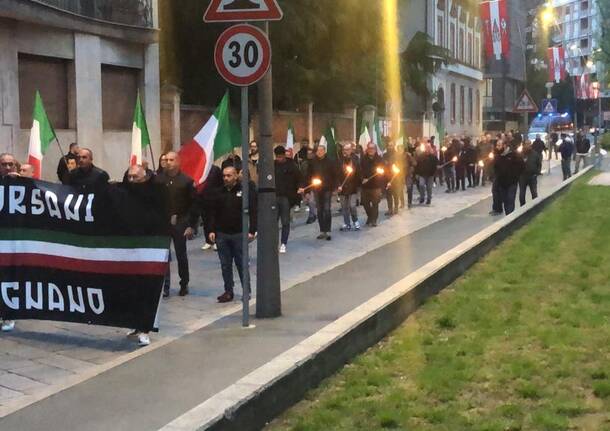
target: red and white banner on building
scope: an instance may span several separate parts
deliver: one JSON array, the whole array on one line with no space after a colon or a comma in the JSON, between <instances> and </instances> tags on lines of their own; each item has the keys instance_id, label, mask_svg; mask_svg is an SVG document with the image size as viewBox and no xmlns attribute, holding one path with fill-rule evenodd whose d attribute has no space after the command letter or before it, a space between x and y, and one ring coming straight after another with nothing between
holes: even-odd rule
<instances>
[{"instance_id":1,"label":"red and white banner on building","mask_svg":"<svg viewBox=\"0 0 610 431\"><path fill-rule=\"evenodd\" d=\"M558 83L566 77L565 57L564 48L560 46L557 47L552 47L548 48L549 74L549 81Z\"/></svg>"},{"instance_id":2,"label":"red and white banner on building","mask_svg":"<svg viewBox=\"0 0 610 431\"><path fill-rule=\"evenodd\" d=\"M501 60L502 57L509 58L509 35L508 18L506 0L495 0L481 3L481 18L483 25L486 53L487 58L495 57L496 60Z\"/></svg>"},{"instance_id":3,"label":"red and white banner on building","mask_svg":"<svg viewBox=\"0 0 610 431\"><path fill-rule=\"evenodd\" d=\"M575 90L577 99L597 99L599 96L599 88L596 83L592 83L590 80L590 74L583 74L583 75L575 77Z\"/></svg>"}]
</instances>

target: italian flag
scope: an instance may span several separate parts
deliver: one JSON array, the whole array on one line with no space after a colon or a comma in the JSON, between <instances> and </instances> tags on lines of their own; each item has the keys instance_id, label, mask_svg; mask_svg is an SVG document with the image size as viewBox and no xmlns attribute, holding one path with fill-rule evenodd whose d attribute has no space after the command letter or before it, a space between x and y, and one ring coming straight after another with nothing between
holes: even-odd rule
<instances>
[{"instance_id":1,"label":"italian flag","mask_svg":"<svg viewBox=\"0 0 610 431\"><path fill-rule=\"evenodd\" d=\"M293 126L291 122L289 122L287 134L286 145L286 149L294 149L294 140L295 134Z\"/></svg>"},{"instance_id":2,"label":"italian flag","mask_svg":"<svg viewBox=\"0 0 610 431\"><path fill-rule=\"evenodd\" d=\"M320 140L320 144L325 145L327 150L327 157L332 160L337 160L337 146L335 138L335 132L333 126L329 126L324 133Z\"/></svg>"},{"instance_id":3,"label":"italian flag","mask_svg":"<svg viewBox=\"0 0 610 431\"><path fill-rule=\"evenodd\" d=\"M56 137L55 133L50 123L43 105L42 99L39 92L36 91L33 115L33 122L30 135L28 157L28 163L33 166L34 178L40 179L41 175L42 161L43 157L47 150L49 145Z\"/></svg>"},{"instance_id":4,"label":"italian flag","mask_svg":"<svg viewBox=\"0 0 610 431\"><path fill-rule=\"evenodd\" d=\"M361 149L366 150L368 143L371 141L368 129L365 122L363 121L360 134L358 143L363 148Z\"/></svg>"},{"instance_id":5,"label":"italian flag","mask_svg":"<svg viewBox=\"0 0 610 431\"><path fill-rule=\"evenodd\" d=\"M378 150L379 154L383 154L383 150L385 149L379 126L379 122L378 117L375 117L373 124L372 131L372 142L374 142Z\"/></svg>"},{"instance_id":6,"label":"italian flag","mask_svg":"<svg viewBox=\"0 0 610 431\"><path fill-rule=\"evenodd\" d=\"M132 141L130 161L130 166L142 164L142 153L144 149L150 145L150 138L144 113L142 109L139 93L138 93L137 97L132 130Z\"/></svg>"},{"instance_id":7,"label":"italian flag","mask_svg":"<svg viewBox=\"0 0 610 431\"><path fill-rule=\"evenodd\" d=\"M226 92L215 112L208 121L192 140L181 147L179 154L182 162L181 167L182 171L191 177L197 184L201 184L206 180L210 170L215 160L232 151L233 146L232 133L229 117L229 96Z\"/></svg>"}]
</instances>

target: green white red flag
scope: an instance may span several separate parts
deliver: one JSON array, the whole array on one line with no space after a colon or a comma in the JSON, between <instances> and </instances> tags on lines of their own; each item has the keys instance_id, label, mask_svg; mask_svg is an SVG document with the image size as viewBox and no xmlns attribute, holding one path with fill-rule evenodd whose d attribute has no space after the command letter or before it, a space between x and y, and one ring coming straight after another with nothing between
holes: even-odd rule
<instances>
[{"instance_id":1,"label":"green white red flag","mask_svg":"<svg viewBox=\"0 0 610 431\"><path fill-rule=\"evenodd\" d=\"M214 113L203 127L195 136L191 141L183 145L179 152L181 160L181 170L192 178L196 184L202 184L206 179L215 160L232 151L233 147L232 131L229 116L229 96L227 91L223 97L219 105Z\"/></svg>"},{"instance_id":2,"label":"green white red flag","mask_svg":"<svg viewBox=\"0 0 610 431\"><path fill-rule=\"evenodd\" d=\"M132 130L132 141L130 161L130 166L142 164L142 154L144 149L150 145L150 138L144 113L142 109L140 98L138 93L137 97Z\"/></svg>"},{"instance_id":3,"label":"green white red flag","mask_svg":"<svg viewBox=\"0 0 610 431\"><path fill-rule=\"evenodd\" d=\"M33 115L33 122L30 135L28 155L28 163L33 166L34 178L38 179L41 178L42 164L42 160L47 150L49 145L56 137L55 133L52 127L45 111L40 93L36 91Z\"/></svg>"},{"instance_id":4,"label":"green white red flag","mask_svg":"<svg viewBox=\"0 0 610 431\"><path fill-rule=\"evenodd\" d=\"M291 122L289 122L287 134L286 145L286 149L294 149L294 143L295 135L294 128Z\"/></svg>"}]
</instances>

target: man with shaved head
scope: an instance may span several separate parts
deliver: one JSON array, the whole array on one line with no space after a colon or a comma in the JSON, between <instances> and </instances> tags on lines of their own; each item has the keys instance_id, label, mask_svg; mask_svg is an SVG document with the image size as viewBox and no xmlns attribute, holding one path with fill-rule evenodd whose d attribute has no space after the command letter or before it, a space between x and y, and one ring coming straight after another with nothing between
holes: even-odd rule
<instances>
[{"instance_id":1,"label":"man with shaved head","mask_svg":"<svg viewBox=\"0 0 610 431\"><path fill-rule=\"evenodd\" d=\"M179 155L175 152L171 151L166 154L166 168L155 177L155 181L163 186L167 192L171 230L171 235L177 260L180 280L180 288L179 295L184 296L188 294L189 270L186 243L187 239L192 239L198 218L198 213L194 204L195 192L193 179L181 172ZM163 297L168 297L170 293L169 268L165 281Z\"/></svg>"},{"instance_id":2,"label":"man with shaved head","mask_svg":"<svg viewBox=\"0 0 610 431\"><path fill-rule=\"evenodd\" d=\"M19 171L19 175L22 177L29 178L33 178L34 176L34 167L30 164L26 163L21 165Z\"/></svg>"},{"instance_id":3,"label":"man with shaved head","mask_svg":"<svg viewBox=\"0 0 610 431\"><path fill-rule=\"evenodd\" d=\"M108 184L109 176L105 171L93 165L93 152L87 148L81 148L78 150L77 161L77 168L69 172L68 184L74 186L82 188L102 187Z\"/></svg>"},{"instance_id":4,"label":"man with shaved head","mask_svg":"<svg viewBox=\"0 0 610 431\"><path fill-rule=\"evenodd\" d=\"M2 153L0 156L0 178L3 178L11 176L19 176L17 169L18 162L13 155L9 153ZM4 332L8 332L13 330L15 326L15 322L12 320L3 320L1 323L1 330Z\"/></svg>"}]
</instances>

